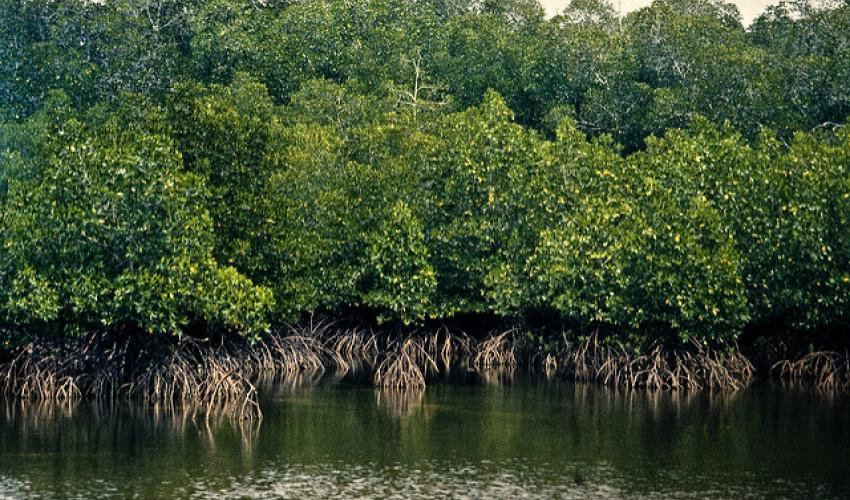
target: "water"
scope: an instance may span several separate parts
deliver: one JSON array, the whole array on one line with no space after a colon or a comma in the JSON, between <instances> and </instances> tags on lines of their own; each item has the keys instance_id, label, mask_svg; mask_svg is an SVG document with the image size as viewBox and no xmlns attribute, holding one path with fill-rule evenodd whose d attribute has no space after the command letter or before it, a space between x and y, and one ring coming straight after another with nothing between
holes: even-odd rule
<instances>
[{"instance_id":1,"label":"water","mask_svg":"<svg viewBox=\"0 0 850 500\"><path fill-rule=\"evenodd\" d=\"M264 422L256 432L242 432L226 423L207 427L146 411L79 407L71 411L48 408L7 409L0 417L0 496L87 498L103 496L134 497L320 497L324 498L391 497L627 497L728 498L733 497L850 498L850 400L758 384L732 396L625 393L599 387L544 380L530 376L508 383L495 377L487 383L471 379L433 384L422 394L393 394L340 382L308 387L279 386L263 393Z\"/></svg>"}]
</instances>

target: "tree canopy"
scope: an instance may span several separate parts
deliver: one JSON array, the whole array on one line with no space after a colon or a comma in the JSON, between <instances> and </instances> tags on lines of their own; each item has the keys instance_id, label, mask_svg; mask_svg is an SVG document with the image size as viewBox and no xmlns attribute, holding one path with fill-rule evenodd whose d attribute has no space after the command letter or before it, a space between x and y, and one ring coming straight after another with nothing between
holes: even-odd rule
<instances>
[{"instance_id":1,"label":"tree canopy","mask_svg":"<svg viewBox=\"0 0 850 500\"><path fill-rule=\"evenodd\" d=\"M621 18L604 0L577 0L550 20L535 0L440 1L334 0L275 1L195 0L0 0L0 290L0 321L28 331L134 328L153 333L180 334L192 324L254 337L280 323L314 311L364 310L384 321L414 324L470 313L517 319L541 312L571 324L637 336L722 343L734 340L748 325L770 322L807 330L845 323L850 319L850 133L844 124L850 111L850 6L822 10L803 2L774 5L745 29L735 6L716 0L660 0Z\"/></svg>"}]
</instances>

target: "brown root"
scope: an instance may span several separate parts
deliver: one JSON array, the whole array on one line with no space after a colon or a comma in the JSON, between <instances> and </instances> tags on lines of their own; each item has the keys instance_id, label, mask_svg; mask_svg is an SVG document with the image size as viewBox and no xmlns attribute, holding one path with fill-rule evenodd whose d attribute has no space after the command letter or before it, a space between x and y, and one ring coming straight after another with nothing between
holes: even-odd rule
<instances>
[{"instance_id":1,"label":"brown root","mask_svg":"<svg viewBox=\"0 0 850 500\"><path fill-rule=\"evenodd\" d=\"M451 332L449 328L444 326L429 334L420 334L420 342L424 350L432 360L438 361L442 366L444 370L448 371L452 365L461 363L469 358L472 354L474 350L474 341L464 332L460 331L456 333Z\"/></svg>"},{"instance_id":2,"label":"brown root","mask_svg":"<svg viewBox=\"0 0 850 500\"><path fill-rule=\"evenodd\" d=\"M31 343L22 349L6 364L0 368L3 380L3 394L10 398L53 402L63 404L69 404L78 400L82 395L72 363L63 362L60 355L35 343Z\"/></svg>"},{"instance_id":3,"label":"brown root","mask_svg":"<svg viewBox=\"0 0 850 500\"><path fill-rule=\"evenodd\" d=\"M716 350L695 342L670 351L659 344L637 353L616 341L602 340L596 332L577 343L563 335L558 349L534 353L530 340L517 328L496 332L477 342L462 332L453 332L444 327L428 332L415 332L404 337L388 338L368 329L336 329L331 322L311 322L307 325L265 335L256 343L233 337L216 342L191 338L145 337L130 340L109 335L91 334L63 347L48 341L34 342L14 352L7 362L0 366L0 393L8 399L71 404L83 398L104 401L122 400L168 411L177 409L207 421L217 415L244 422L255 422L261 419L256 385L285 380L309 381L304 387L314 384L330 368L339 377L365 364L374 370L374 386L398 389L423 388L429 375L449 371L453 365L471 366L491 383L503 384L512 381L517 367L527 361L538 361L546 376L565 375L575 380L599 382L617 387L675 390L707 388L740 389L753 377L753 365L736 349ZM849 387L848 354L814 353L796 362L783 362L774 367L783 379L814 378L820 387Z\"/></svg>"},{"instance_id":4,"label":"brown root","mask_svg":"<svg viewBox=\"0 0 850 500\"><path fill-rule=\"evenodd\" d=\"M295 334L285 336L275 335L268 335L259 342L242 347L237 354L240 358L241 363L253 374L264 377L285 374L291 374L303 371L318 372L323 372L328 361L337 361L332 352L325 347L318 338Z\"/></svg>"},{"instance_id":5,"label":"brown root","mask_svg":"<svg viewBox=\"0 0 850 500\"><path fill-rule=\"evenodd\" d=\"M752 380L754 373L753 364L735 348L727 351L713 349L695 341L676 349L669 350L658 344L641 353L635 353L619 342L606 342L599 339L595 332L578 345L566 343L557 357L549 356L546 360L547 366L559 368L573 379L581 381L595 381L608 385L630 388L640 387L653 390L694 390L704 388L734 390L743 388Z\"/></svg>"},{"instance_id":6,"label":"brown root","mask_svg":"<svg viewBox=\"0 0 850 500\"><path fill-rule=\"evenodd\" d=\"M524 342L517 329L513 328L501 333L496 333L492 334L475 346L474 354L472 357L472 365L478 369L482 369L488 367L505 366L516 367L519 363L519 350Z\"/></svg>"},{"instance_id":7,"label":"brown root","mask_svg":"<svg viewBox=\"0 0 850 500\"><path fill-rule=\"evenodd\" d=\"M124 385L124 396L130 401L138 401L159 408L181 407L191 412L192 416L203 416L207 419L215 415L225 415L237 420L259 420L261 416L255 387L249 378L250 370L245 370L246 363L224 345L214 347L205 342L183 338L173 350L161 361L143 370Z\"/></svg>"},{"instance_id":8,"label":"brown root","mask_svg":"<svg viewBox=\"0 0 850 500\"><path fill-rule=\"evenodd\" d=\"M363 365L375 366L381 350L379 337L374 331L362 329L347 329L334 332L324 332L320 338L323 344L333 356L333 360L338 372L344 373L355 371Z\"/></svg>"},{"instance_id":9,"label":"brown root","mask_svg":"<svg viewBox=\"0 0 850 500\"><path fill-rule=\"evenodd\" d=\"M846 351L842 353L834 351L815 351L807 354L794 361L790 360L779 361L772 366L771 372L779 378L783 383L791 385L809 383L814 384L817 389L824 392L843 391L850 391L850 352Z\"/></svg>"},{"instance_id":10,"label":"brown root","mask_svg":"<svg viewBox=\"0 0 850 500\"><path fill-rule=\"evenodd\" d=\"M376 386L381 387L398 389L425 388L425 376L429 370L436 372L438 368L437 364L422 344L421 339L411 336L402 341L396 341L375 369L374 382Z\"/></svg>"}]
</instances>

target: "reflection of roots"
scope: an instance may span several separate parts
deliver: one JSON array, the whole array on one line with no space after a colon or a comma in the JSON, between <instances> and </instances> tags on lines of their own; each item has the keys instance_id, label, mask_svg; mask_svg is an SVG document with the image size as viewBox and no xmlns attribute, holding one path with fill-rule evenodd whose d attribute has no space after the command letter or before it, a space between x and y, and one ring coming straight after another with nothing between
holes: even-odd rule
<instances>
[{"instance_id":1,"label":"reflection of roots","mask_svg":"<svg viewBox=\"0 0 850 500\"><path fill-rule=\"evenodd\" d=\"M795 361L787 360L780 361L773 365L771 371L779 377L785 384L792 384L813 383L820 391L850 391L850 354L846 350L843 354L835 351L817 351L805 355Z\"/></svg>"},{"instance_id":2,"label":"reflection of roots","mask_svg":"<svg viewBox=\"0 0 850 500\"><path fill-rule=\"evenodd\" d=\"M49 428L54 422L71 417L77 409L78 404L73 402L65 404L57 404L53 401L36 401L28 402L22 401L4 401L4 422L16 422L20 428L18 432L21 436L33 433L37 434Z\"/></svg>"},{"instance_id":3,"label":"reflection of roots","mask_svg":"<svg viewBox=\"0 0 850 500\"><path fill-rule=\"evenodd\" d=\"M286 396L299 394L303 394L318 385L324 374L323 370L307 370L297 372L288 372L280 374L263 374L257 381L257 386L265 392L274 394L278 396Z\"/></svg>"},{"instance_id":4,"label":"reflection of roots","mask_svg":"<svg viewBox=\"0 0 850 500\"><path fill-rule=\"evenodd\" d=\"M259 427L256 421L234 421L221 414L211 415L200 421L187 409L173 406L165 407L158 405L149 406L131 402L119 406L102 402L82 402L69 405L58 405L51 401L19 401L4 401L3 407L5 424L15 425L15 432L20 435L62 433L68 432L69 423L81 417L88 428L94 421L94 427L106 427L118 432L117 423L123 429L139 426L142 433L153 433L164 431L177 435L182 435L190 430L196 431L208 438L214 444L213 433L221 424L227 424L228 429L238 430L243 443L248 443L255 437Z\"/></svg>"},{"instance_id":5,"label":"reflection of roots","mask_svg":"<svg viewBox=\"0 0 850 500\"><path fill-rule=\"evenodd\" d=\"M398 417L410 417L420 406L423 399L424 392L423 388L405 389L386 388L382 387L375 390L376 402L378 406L387 410L392 414Z\"/></svg>"},{"instance_id":6,"label":"reflection of roots","mask_svg":"<svg viewBox=\"0 0 850 500\"><path fill-rule=\"evenodd\" d=\"M477 372L483 382L488 385L496 387L501 387L511 385L516 379L517 371L516 366L506 365L505 366L501 366L481 368L477 369Z\"/></svg>"},{"instance_id":7,"label":"reflection of roots","mask_svg":"<svg viewBox=\"0 0 850 500\"><path fill-rule=\"evenodd\" d=\"M635 390L613 386L602 386L589 382L577 382L569 384L569 389L576 403L573 408L578 412L586 412L588 418L595 414L625 409L636 414L647 410L655 419L659 419L672 410L680 414L698 407L700 412L725 410L735 404L742 391L709 390L699 391L669 391Z\"/></svg>"}]
</instances>

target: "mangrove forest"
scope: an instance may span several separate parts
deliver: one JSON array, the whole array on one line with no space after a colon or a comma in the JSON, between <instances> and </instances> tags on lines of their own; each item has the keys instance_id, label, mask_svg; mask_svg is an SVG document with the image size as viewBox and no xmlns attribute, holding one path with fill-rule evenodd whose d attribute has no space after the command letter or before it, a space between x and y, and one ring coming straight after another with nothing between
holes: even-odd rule
<instances>
[{"instance_id":1,"label":"mangrove forest","mask_svg":"<svg viewBox=\"0 0 850 500\"><path fill-rule=\"evenodd\" d=\"M534 0L0 0L0 391L6 399L31 401L122 400L187 408L204 416L221 410L241 420L261 417L256 388L262 379L307 372L367 373L373 385L397 390L420 387L451 368L525 367L564 379L659 391L736 390L761 377L832 393L850 388L850 5L779 1L745 27L736 6L717 0L662 0L625 14L603 0L575 0L553 18Z\"/></svg>"}]
</instances>

